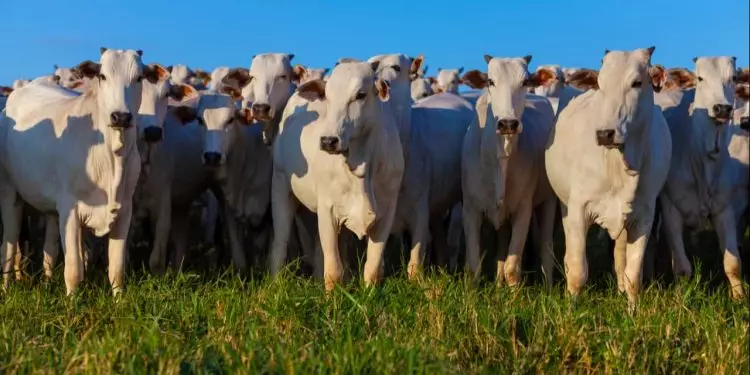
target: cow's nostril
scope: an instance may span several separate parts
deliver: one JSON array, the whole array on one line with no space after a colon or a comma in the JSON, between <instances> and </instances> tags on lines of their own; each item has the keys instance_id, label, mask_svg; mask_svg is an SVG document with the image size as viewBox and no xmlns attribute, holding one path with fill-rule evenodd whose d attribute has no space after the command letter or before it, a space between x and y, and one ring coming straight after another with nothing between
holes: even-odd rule
<instances>
[{"instance_id":1,"label":"cow's nostril","mask_svg":"<svg viewBox=\"0 0 750 375\"><path fill-rule=\"evenodd\" d=\"M722 104L717 104L713 106L714 115L717 117L728 117L728 116L731 112L732 108L730 105Z\"/></svg>"},{"instance_id":2,"label":"cow's nostril","mask_svg":"<svg viewBox=\"0 0 750 375\"><path fill-rule=\"evenodd\" d=\"M611 146L615 145L615 130L611 129L606 129L604 130L596 130L596 136L597 144L601 146Z\"/></svg>"},{"instance_id":3,"label":"cow's nostril","mask_svg":"<svg viewBox=\"0 0 750 375\"><path fill-rule=\"evenodd\" d=\"M266 104L253 104L251 108L253 112L260 113L268 113L270 110L270 105Z\"/></svg>"},{"instance_id":4,"label":"cow's nostril","mask_svg":"<svg viewBox=\"0 0 750 375\"><path fill-rule=\"evenodd\" d=\"M338 137L332 136L322 136L320 139L320 149L324 151L335 151L337 148L339 141Z\"/></svg>"},{"instance_id":5,"label":"cow's nostril","mask_svg":"<svg viewBox=\"0 0 750 375\"><path fill-rule=\"evenodd\" d=\"M501 134L512 134L516 133L520 123L517 119L502 119L498 121L497 127Z\"/></svg>"}]
</instances>

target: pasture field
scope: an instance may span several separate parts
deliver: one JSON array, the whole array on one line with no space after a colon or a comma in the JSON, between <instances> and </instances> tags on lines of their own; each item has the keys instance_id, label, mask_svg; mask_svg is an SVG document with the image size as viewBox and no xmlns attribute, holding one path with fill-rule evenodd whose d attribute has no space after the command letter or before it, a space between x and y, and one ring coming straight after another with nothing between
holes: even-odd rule
<instances>
[{"instance_id":1,"label":"pasture field","mask_svg":"<svg viewBox=\"0 0 750 375\"><path fill-rule=\"evenodd\" d=\"M750 313L747 304L730 300L724 278L700 267L696 277L668 285L657 281L646 288L634 315L627 312L626 297L617 294L614 280L606 270L594 278L577 301L569 298L561 281L550 293L534 281L519 289L494 286L493 282L472 283L464 276L430 272L419 282L409 283L402 272L386 278L379 288L366 288L355 280L326 295L320 282L288 272L274 280L259 272L243 280L228 271L219 276L193 272L157 277L141 272L130 272L125 292L115 302L102 272L94 272L74 298L65 297L61 270L50 283L39 279L13 284L7 294L0 297L0 371L7 373L424 373L671 373L748 374L748 327Z\"/></svg>"}]
</instances>

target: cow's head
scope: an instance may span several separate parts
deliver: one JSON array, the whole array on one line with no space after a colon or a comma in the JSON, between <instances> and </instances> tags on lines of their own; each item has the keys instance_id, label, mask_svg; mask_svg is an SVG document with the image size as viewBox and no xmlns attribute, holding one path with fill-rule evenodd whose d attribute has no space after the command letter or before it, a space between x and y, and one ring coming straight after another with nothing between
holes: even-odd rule
<instances>
[{"instance_id":1,"label":"cow's head","mask_svg":"<svg viewBox=\"0 0 750 375\"><path fill-rule=\"evenodd\" d=\"M697 78L697 83L695 92L694 111L704 111L712 119L714 124L720 126L728 123L731 119L735 93L736 84L739 78L736 69L736 58L724 56L725 57L702 57L694 59L695 65L695 74Z\"/></svg>"},{"instance_id":2,"label":"cow's head","mask_svg":"<svg viewBox=\"0 0 750 375\"><path fill-rule=\"evenodd\" d=\"M250 125L253 120L249 109L242 109L237 106L237 102L240 98L241 93L236 88L229 86L223 86L220 93L210 91L201 93L199 103L197 107L182 106L174 108L174 115L185 124L195 120L206 129L202 154L203 163L206 167L214 169L224 166L229 151L239 135L237 127ZM221 172L217 177L225 177Z\"/></svg>"},{"instance_id":3,"label":"cow's head","mask_svg":"<svg viewBox=\"0 0 750 375\"><path fill-rule=\"evenodd\" d=\"M386 54L382 55L378 55L368 59L368 63L377 63L377 69L376 74L377 78L386 81L390 86L391 93L398 102L407 102L411 97L411 77L415 76L421 69L424 63L424 57L421 55L415 58L411 58L403 54Z\"/></svg>"},{"instance_id":4,"label":"cow's head","mask_svg":"<svg viewBox=\"0 0 750 375\"><path fill-rule=\"evenodd\" d=\"M369 132L373 125L379 122L381 101L388 101L390 97L389 85L384 79L375 77L380 62L366 63L341 63L335 67L327 81L317 80L303 84L297 90L300 96L309 100L324 100L327 108L325 116L321 121L321 132L319 148L323 151L332 154L344 154L347 158L351 147L362 147L358 141Z\"/></svg>"},{"instance_id":5,"label":"cow's head","mask_svg":"<svg viewBox=\"0 0 750 375\"><path fill-rule=\"evenodd\" d=\"M599 72L595 70L589 69L577 69L569 75L566 75L566 84L577 89L585 91L593 89L594 90L598 89L598 78Z\"/></svg>"},{"instance_id":6,"label":"cow's head","mask_svg":"<svg viewBox=\"0 0 750 375\"><path fill-rule=\"evenodd\" d=\"M134 125L135 116L141 103L142 83L146 69L143 65L141 59L142 52L130 50L114 50L101 48L101 53L100 63L85 61L74 68L74 73L87 78L92 79L91 86L95 90L98 107L104 121L114 128L123 129Z\"/></svg>"},{"instance_id":7,"label":"cow's head","mask_svg":"<svg viewBox=\"0 0 750 375\"><path fill-rule=\"evenodd\" d=\"M559 65L543 65L538 67L535 73L538 79L538 86L533 89L535 94L547 97L556 97L560 95L560 92L565 85L565 79L562 70Z\"/></svg>"},{"instance_id":8,"label":"cow's head","mask_svg":"<svg viewBox=\"0 0 750 375\"><path fill-rule=\"evenodd\" d=\"M328 68L318 69L311 68L298 64L293 68L293 81L296 85L300 85L310 81L320 79L322 81L329 70Z\"/></svg>"},{"instance_id":9,"label":"cow's head","mask_svg":"<svg viewBox=\"0 0 750 375\"><path fill-rule=\"evenodd\" d=\"M734 118L737 118L742 129L750 132L750 68L745 68L738 71L738 81L735 93L735 99L737 103L735 111L738 111Z\"/></svg>"},{"instance_id":10,"label":"cow's head","mask_svg":"<svg viewBox=\"0 0 750 375\"><path fill-rule=\"evenodd\" d=\"M411 96L414 101L433 95L433 90L432 86L434 82L434 78L416 78L411 83Z\"/></svg>"},{"instance_id":11,"label":"cow's head","mask_svg":"<svg viewBox=\"0 0 750 375\"><path fill-rule=\"evenodd\" d=\"M463 72L465 68L461 67L457 69L438 69L438 73L436 78L435 91L438 93L447 92L457 94L459 85L461 84L461 80L460 76Z\"/></svg>"},{"instance_id":12,"label":"cow's head","mask_svg":"<svg viewBox=\"0 0 750 375\"><path fill-rule=\"evenodd\" d=\"M165 69L170 73L170 79L173 83L182 84L189 84L191 79L195 77L195 73L191 69L185 65L181 64L174 64L176 65L169 66Z\"/></svg>"},{"instance_id":13,"label":"cow's head","mask_svg":"<svg viewBox=\"0 0 750 375\"><path fill-rule=\"evenodd\" d=\"M187 97L194 97L198 95L196 90L192 86L180 84L172 83L170 79L170 75L167 69L158 64L149 64L144 70L144 78L142 85L141 103L138 112L137 120L139 133L139 138L144 140L149 143L159 142L163 136L163 126L168 106L169 99L181 101Z\"/></svg>"},{"instance_id":14,"label":"cow's head","mask_svg":"<svg viewBox=\"0 0 750 375\"><path fill-rule=\"evenodd\" d=\"M655 47L644 49L637 49L633 51L606 51L597 80L597 86L603 100L599 113L602 117L599 121L599 127L593 135L598 145L608 148L619 148L624 145L630 134L639 134L653 114L654 94L651 75L649 74L650 60Z\"/></svg>"},{"instance_id":15,"label":"cow's head","mask_svg":"<svg viewBox=\"0 0 750 375\"><path fill-rule=\"evenodd\" d=\"M57 84L68 89L81 91L84 90L87 85L90 81L89 77L82 75L80 71L75 68L65 68L54 65L54 74L51 79Z\"/></svg>"},{"instance_id":16,"label":"cow's head","mask_svg":"<svg viewBox=\"0 0 750 375\"><path fill-rule=\"evenodd\" d=\"M277 114L282 112L292 93L293 70L291 64L294 54L270 53L257 55L253 58L249 71L249 75L252 86L253 102L251 109L253 117L259 121L264 122L270 122Z\"/></svg>"}]
</instances>

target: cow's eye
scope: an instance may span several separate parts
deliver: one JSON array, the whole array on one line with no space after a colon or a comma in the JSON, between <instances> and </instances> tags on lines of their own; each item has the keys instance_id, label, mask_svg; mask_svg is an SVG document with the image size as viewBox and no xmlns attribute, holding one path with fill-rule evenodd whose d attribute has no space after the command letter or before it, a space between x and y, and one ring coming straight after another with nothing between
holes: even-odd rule
<instances>
[{"instance_id":1,"label":"cow's eye","mask_svg":"<svg viewBox=\"0 0 750 375\"><path fill-rule=\"evenodd\" d=\"M492 79L488 79L488 85L491 86L495 86L495 84L493 80Z\"/></svg>"},{"instance_id":2,"label":"cow's eye","mask_svg":"<svg viewBox=\"0 0 750 375\"><path fill-rule=\"evenodd\" d=\"M699 76L698 77L698 81L702 81L701 82L703 81L703 77Z\"/></svg>"},{"instance_id":3,"label":"cow's eye","mask_svg":"<svg viewBox=\"0 0 750 375\"><path fill-rule=\"evenodd\" d=\"M281 75L280 77L279 75L277 79L282 80L287 80L288 76L286 75Z\"/></svg>"},{"instance_id":4,"label":"cow's eye","mask_svg":"<svg viewBox=\"0 0 750 375\"><path fill-rule=\"evenodd\" d=\"M392 68L397 72L401 72L401 67L398 65L393 65Z\"/></svg>"},{"instance_id":5,"label":"cow's eye","mask_svg":"<svg viewBox=\"0 0 750 375\"><path fill-rule=\"evenodd\" d=\"M366 97L366 93L363 91L361 91L357 93L355 97L356 100L364 100Z\"/></svg>"},{"instance_id":6,"label":"cow's eye","mask_svg":"<svg viewBox=\"0 0 750 375\"><path fill-rule=\"evenodd\" d=\"M642 82L639 80L635 80L631 85L632 88L640 88L642 86Z\"/></svg>"},{"instance_id":7,"label":"cow's eye","mask_svg":"<svg viewBox=\"0 0 750 375\"><path fill-rule=\"evenodd\" d=\"M142 76L138 76L140 77L137 77L137 82L140 82L138 83L142 82L143 77Z\"/></svg>"},{"instance_id":8,"label":"cow's eye","mask_svg":"<svg viewBox=\"0 0 750 375\"><path fill-rule=\"evenodd\" d=\"M106 76L102 74L100 74L99 77L100 80L104 81L106 80Z\"/></svg>"},{"instance_id":9,"label":"cow's eye","mask_svg":"<svg viewBox=\"0 0 750 375\"><path fill-rule=\"evenodd\" d=\"M526 86L528 85L530 81L529 78L525 78L522 82L522 86Z\"/></svg>"},{"instance_id":10,"label":"cow's eye","mask_svg":"<svg viewBox=\"0 0 750 375\"><path fill-rule=\"evenodd\" d=\"M735 75L733 76L732 77L732 82L737 83L737 76Z\"/></svg>"}]
</instances>

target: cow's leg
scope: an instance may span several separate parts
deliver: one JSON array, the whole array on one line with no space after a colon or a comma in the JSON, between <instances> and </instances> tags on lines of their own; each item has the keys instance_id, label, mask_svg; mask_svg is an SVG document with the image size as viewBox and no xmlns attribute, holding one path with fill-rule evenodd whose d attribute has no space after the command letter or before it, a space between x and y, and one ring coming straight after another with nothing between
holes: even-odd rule
<instances>
[{"instance_id":1,"label":"cow's leg","mask_svg":"<svg viewBox=\"0 0 750 375\"><path fill-rule=\"evenodd\" d=\"M332 207L329 205L319 206L318 213L318 228L323 257L324 267L323 275L326 290L332 290L337 283L340 283L343 276L343 269L338 247L338 239L339 227L332 215ZM367 262L370 262L369 256Z\"/></svg>"},{"instance_id":2,"label":"cow's leg","mask_svg":"<svg viewBox=\"0 0 750 375\"><path fill-rule=\"evenodd\" d=\"M126 247L130 226L130 222L132 215L132 206L129 202L120 206L117 218L113 225L108 237L108 273L109 279L112 289L113 295L116 296L120 293L124 285L123 280L125 267Z\"/></svg>"},{"instance_id":3,"label":"cow's leg","mask_svg":"<svg viewBox=\"0 0 750 375\"><path fill-rule=\"evenodd\" d=\"M410 230L411 232L411 245L410 256L408 264L408 276L409 280L414 280L421 272L425 256L425 249L427 245L429 233L429 201L425 193L417 204ZM368 242L368 262L370 258L369 254L371 246Z\"/></svg>"},{"instance_id":4,"label":"cow's leg","mask_svg":"<svg viewBox=\"0 0 750 375\"><path fill-rule=\"evenodd\" d=\"M653 221L653 209L651 209L647 217L632 225L627 230L627 243L624 273L622 282L628 298L629 306L632 311L635 307L638 295L640 291L642 283L642 273L644 256L647 244L651 233L651 229Z\"/></svg>"},{"instance_id":5,"label":"cow's leg","mask_svg":"<svg viewBox=\"0 0 750 375\"><path fill-rule=\"evenodd\" d=\"M382 277L384 268L384 258L383 256L386 243L391 232L396 210L396 199L393 199L389 207L386 207L383 214L380 219L368 234L367 252L363 275L365 284L371 286L379 283ZM424 226L425 233L428 230L426 222ZM425 221L430 217L425 214Z\"/></svg>"},{"instance_id":6,"label":"cow's leg","mask_svg":"<svg viewBox=\"0 0 750 375\"><path fill-rule=\"evenodd\" d=\"M672 203L668 196L662 195L661 200L663 226L668 243L672 254L673 270L675 277L679 277L684 276L689 278L692 274L692 268L689 260L686 255L685 248L683 241L683 231L684 225L682 215Z\"/></svg>"},{"instance_id":7,"label":"cow's leg","mask_svg":"<svg viewBox=\"0 0 750 375\"><path fill-rule=\"evenodd\" d=\"M272 180L271 203L274 235L271 248L271 253L269 258L271 276L279 273L286 262L288 249L288 245L296 212L296 201L291 192L289 182L283 174L275 172Z\"/></svg>"},{"instance_id":8,"label":"cow's leg","mask_svg":"<svg viewBox=\"0 0 750 375\"><path fill-rule=\"evenodd\" d=\"M210 190L208 190L204 193L205 201L205 207L203 208L202 219L204 230L204 241L208 244L212 244L214 243L216 228L216 223L219 212L219 204L218 200Z\"/></svg>"},{"instance_id":9,"label":"cow's leg","mask_svg":"<svg viewBox=\"0 0 750 375\"><path fill-rule=\"evenodd\" d=\"M322 257L319 250L320 250L316 243L317 239L309 229L306 221L299 212L298 214L294 215L294 226L302 252L304 261L312 268L313 277L322 277L323 273Z\"/></svg>"},{"instance_id":10,"label":"cow's leg","mask_svg":"<svg viewBox=\"0 0 750 375\"><path fill-rule=\"evenodd\" d=\"M185 256L187 253L189 238L189 209L183 210L181 209L174 212L172 228L171 232L172 236L172 241L174 245L174 258L171 264L171 268L178 273L182 268L184 264Z\"/></svg>"},{"instance_id":11,"label":"cow's leg","mask_svg":"<svg viewBox=\"0 0 750 375\"><path fill-rule=\"evenodd\" d=\"M83 279L84 266L81 256L81 226L79 222L77 209L74 204L71 204L58 209L60 221L60 235L65 248L63 248L65 259L64 273L67 295L74 293L78 285Z\"/></svg>"},{"instance_id":12,"label":"cow's leg","mask_svg":"<svg viewBox=\"0 0 750 375\"><path fill-rule=\"evenodd\" d=\"M553 278L554 274L555 259L554 248L554 230L558 201L556 198L550 198L541 205L536 211L538 227L538 232L532 235L539 240L537 241L538 247L537 251L540 255L543 275L548 289L552 288L554 280Z\"/></svg>"},{"instance_id":13,"label":"cow's leg","mask_svg":"<svg viewBox=\"0 0 750 375\"><path fill-rule=\"evenodd\" d=\"M582 205L576 204L574 205L562 205L562 215L566 246L564 259L568 290L571 295L577 296L587 281L588 275L588 267L586 255L586 235L590 225L590 221L586 219Z\"/></svg>"},{"instance_id":14,"label":"cow's leg","mask_svg":"<svg viewBox=\"0 0 750 375\"><path fill-rule=\"evenodd\" d=\"M431 240L434 256L434 265L439 268L445 268L452 254L448 242L446 230L443 218L443 214L432 215L429 221Z\"/></svg>"},{"instance_id":15,"label":"cow's leg","mask_svg":"<svg viewBox=\"0 0 750 375\"><path fill-rule=\"evenodd\" d=\"M523 257L523 253L527 237L530 224L532 209L532 203L530 198L527 201L523 202L512 218L512 231L509 248L509 253L504 268L505 278L509 286L518 286L521 282L521 266Z\"/></svg>"},{"instance_id":16,"label":"cow's leg","mask_svg":"<svg viewBox=\"0 0 750 375\"><path fill-rule=\"evenodd\" d=\"M512 233L512 228L511 223L507 222L500 225L500 226L494 233L496 241L497 251L496 280L497 287L501 287L505 282L505 265L508 257L510 244ZM481 224L480 226L480 237L481 235Z\"/></svg>"},{"instance_id":17,"label":"cow's leg","mask_svg":"<svg viewBox=\"0 0 750 375\"><path fill-rule=\"evenodd\" d=\"M152 250L149 259L149 266L152 273L159 275L164 273L166 266L166 262L169 234L171 230L172 211L171 202L171 198L168 194L164 194L159 200L159 205L157 209L153 214L154 226L154 238ZM167 186L166 191L171 190Z\"/></svg>"},{"instance_id":18,"label":"cow's leg","mask_svg":"<svg viewBox=\"0 0 750 375\"><path fill-rule=\"evenodd\" d=\"M618 288L619 292L625 292L625 271L627 260L628 236L628 229L624 229L615 240L614 253L614 265Z\"/></svg>"},{"instance_id":19,"label":"cow's leg","mask_svg":"<svg viewBox=\"0 0 750 375\"><path fill-rule=\"evenodd\" d=\"M723 264L725 273L730 285L730 292L733 299L740 299L744 297L744 292L742 284L742 276L740 255L738 249L737 242L736 225L733 210L731 205L718 214L713 216L712 222L718 236L720 247L723 252Z\"/></svg>"},{"instance_id":20,"label":"cow's leg","mask_svg":"<svg viewBox=\"0 0 750 375\"><path fill-rule=\"evenodd\" d=\"M468 269L474 278L478 278L481 272L480 243L480 235L482 216L481 211L477 210L468 202L464 202L462 214L463 214L463 224L466 243L466 261Z\"/></svg>"},{"instance_id":21,"label":"cow's leg","mask_svg":"<svg viewBox=\"0 0 750 375\"><path fill-rule=\"evenodd\" d=\"M244 251L242 239L244 232L241 224L228 207L224 210L225 214L225 220L227 227L230 241L230 245L232 257L232 262L235 268L240 274L244 274L246 272L247 264L246 257Z\"/></svg>"},{"instance_id":22,"label":"cow's leg","mask_svg":"<svg viewBox=\"0 0 750 375\"><path fill-rule=\"evenodd\" d=\"M460 249L461 237L463 236L462 215L462 204L458 202L451 210L450 215L449 226L447 236L447 242L449 245L450 257L448 260L448 269L452 271L457 269L458 258Z\"/></svg>"},{"instance_id":23,"label":"cow's leg","mask_svg":"<svg viewBox=\"0 0 750 375\"><path fill-rule=\"evenodd\" d=\"M43 248L44 255L43 264L44 274L47 279L51 279L53 275L53 269L55 264L56 264L59 253L59 245L58 241L59 231L59 224L56 216L52 215L46 215L45 240Z\"/></svg>"},{"instance_id":24,"label":"cow's leg","mask_svg":"<svg viewBox=\"0 0 750 375\"><path fill-rule=\"evenodd\" d=\"M8 191L3 191L1 196L0 207L2 211L3 234L4 240L2 246L0 246L0 262L2 262L3 282L3 290L7 290L10 282L11 270L16 253L19 252L19 239L22 217L22 202L17 198L17 194L15 190L8 189Z\"/></svg>"}]
</instances>

